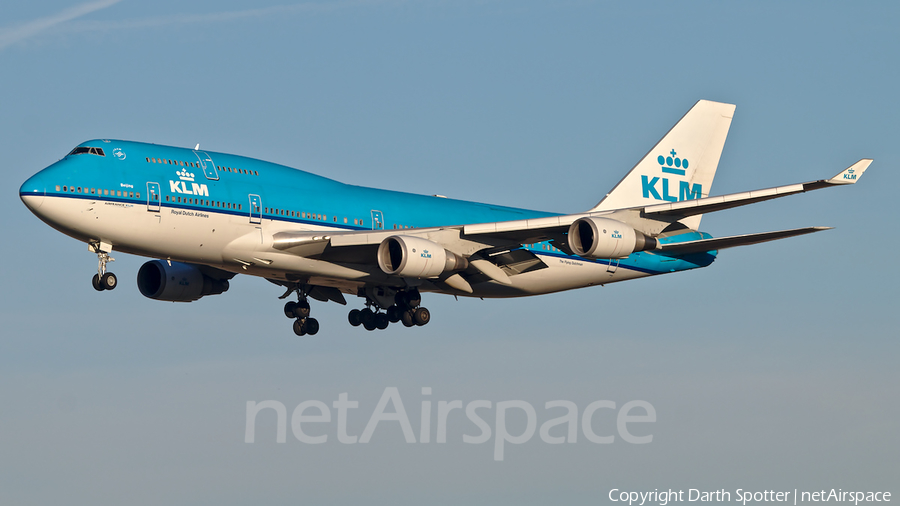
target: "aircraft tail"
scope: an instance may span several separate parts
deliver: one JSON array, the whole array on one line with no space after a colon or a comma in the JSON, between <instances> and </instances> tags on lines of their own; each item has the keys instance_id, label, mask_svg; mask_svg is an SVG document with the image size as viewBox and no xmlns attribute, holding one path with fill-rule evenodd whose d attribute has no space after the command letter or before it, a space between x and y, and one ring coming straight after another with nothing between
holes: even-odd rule
<instances>
[{"instance_id":1,"label":"aircraft tail","mask_svg":"<svg viewBox=\"0 0 900 506\"><path fill-rule=\"evenodd\" d=\"M708 197L736 105L700 100L675 125L590 212L638 207ZM692 229L698 229L702 215L695 215L680 220L684 225Z\"/></svg>"}]
</instances>

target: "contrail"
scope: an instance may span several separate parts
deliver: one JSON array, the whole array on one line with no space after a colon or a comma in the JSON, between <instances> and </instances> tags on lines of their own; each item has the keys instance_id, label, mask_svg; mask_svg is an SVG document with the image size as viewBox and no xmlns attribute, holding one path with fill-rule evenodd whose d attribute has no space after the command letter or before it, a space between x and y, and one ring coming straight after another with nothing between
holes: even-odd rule
<instances>
[{"instance_id":1,"label":"contrail","mask_svg":"<svg viewBox=\"0 0 900 506\"><path fill-rule=\"evenodd\" d=\"M54 15L28 22L20 26L0 29L0 51L11 45L34 36L54 26L80 17L95 11L107 8L119 2L121 0L100 0L86 3L64 10Z\"/></svg>"},{"instance_id":2,"label":"contrail","mask_svg":"<svg viewBox=\"0 0 900 506\"><path fill-rule=\"evenodd\" d=\"M260 18L301 13L324 13L359 7L405 4L407 0L344 0L323 3L315 2L272 6L260 8L243 10L192 14L183 13L135 19L127 19L110 22L91 21L83 20L66 25L65 29L66 33L93 32L100 32L118 30L127 30L145 28L155 28L182 24L203 24L234 21L251 18Z\"/></svg>"}]
</instances>

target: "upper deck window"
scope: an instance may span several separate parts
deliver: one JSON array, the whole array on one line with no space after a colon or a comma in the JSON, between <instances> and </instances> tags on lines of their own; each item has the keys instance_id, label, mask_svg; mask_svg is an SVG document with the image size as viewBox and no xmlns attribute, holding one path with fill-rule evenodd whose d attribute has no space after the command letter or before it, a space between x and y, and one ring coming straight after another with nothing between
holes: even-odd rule
<instances>
[{"instance_id":1,"label":"upper deck window","mask_svg":"<svg viewBox=\"0 0 900 506\"><path fill-rule=\"evenodd\" d=\"M71 151L67 156L71 155L90 154L102 156L105 156L104 152L102 148L92 147L77 147Z\"/></svg>"}]
</instances>

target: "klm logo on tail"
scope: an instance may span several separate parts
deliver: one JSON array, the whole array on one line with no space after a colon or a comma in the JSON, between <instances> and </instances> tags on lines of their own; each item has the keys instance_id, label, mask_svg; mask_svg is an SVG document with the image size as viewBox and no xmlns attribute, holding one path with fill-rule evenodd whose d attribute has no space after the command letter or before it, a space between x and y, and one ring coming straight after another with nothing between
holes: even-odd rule
<instances>
[{"instance_id":1,"label":"klm logo on tail","mask_svg":"<svg viewBox=\"0 0 900 506\"><path fill-rule=\"evenodd\" d=\"M851 180L855 180L857 179L857 175L855 174L855 170L851 168L847 170L845 174L843 175L844 179Z\"/></svg>"},{"instance_id":2,"label":"klm logo on tail","mask_svg":"<svg viewBox=\"0 0 900 506\"><path fill-rule=\"evenodd\" d=\"M675 202L700 198L702 194L702 185L698 183L691 185L689 181L678 180L678 192L677 196L670 194L670 187L674 192L674 183L667 176L650 178L646 175L641 175L643 197L662 201ZM687 158L683 159L676 157L677 152L673 149L668 156L658 156L657 161L660 165L662 173L685 177L689 162ZM661 182L661 193L657 185Z\"/></svg>"}]
</instances>

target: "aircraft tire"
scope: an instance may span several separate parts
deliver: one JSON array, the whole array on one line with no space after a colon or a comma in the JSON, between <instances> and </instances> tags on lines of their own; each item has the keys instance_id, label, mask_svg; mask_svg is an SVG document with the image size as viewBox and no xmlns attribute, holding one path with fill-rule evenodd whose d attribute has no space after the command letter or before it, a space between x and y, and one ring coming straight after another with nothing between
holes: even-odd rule
<instances>
[{"instance_id":1,"label":"aircraft tire","mask_svg":"<svg viewBox=\"0 0 900 506\"><path fill-rule=\"evenodd\" d=\"M390 322L388 316L384 313L376 313L375 316L375 326L380 330L388 329L387 328Z\"/></svg>"},{"instance_id":2,"label":"aircraft tire","mask_svg":"<svg viewBox=\"0 0 900 506\"><path fill-rule=\"evenodd\" d=\"M92 284L93 288L97 291L103 291L104 289L100 282L100 278L99 274L94 274L92 278Z\"/></svg>"},{"instance_id":3,"label":"aircraft tire","mask_svg":"<svg viewBox=\"0 0 900 506\"><path fill-rule=\"evenodd\" d=\"M103 276L100 277L100 283L104 290L112 290L116 288L117 284L117 280L116 275L110 272L106 272Z\"/></svg>"},{"instance_id":4,"label":"aircraft tire","mask_svg":"<svg viewBox=\"0 0 900 506\"><path fill-rule=\"evenodd\" d=\"M294 312L295 316L302 319L308 317L310 313L310 307L309 302L305 300L301 300L296 306Z\"/></svg>"},{"instance_id":5,"label":"aircraft tire","mask_svg":"<svg viewBox=\"0 0 900 506\"><path fill-rule=\"evenodd\" d=\"M284 306L284 313L287 318L295 318L295 312L297 303L293 301L287 301Z\"/></svg>"},{"instance_id":6,"label":"aircraft tire","mask_svg":"<svg viewBox=\"0 0 900 506\"><path fill-rule=\"evenodd\" d=\"M404 298L407 305L411 308L415 308L420 305L421 301L421 295L417 289L412 289L414 290L409 290L406 294Z\"/></svg>"},{"instance_id":7,"label":"aircraft tire","mask_svg":"<svg viewBox=\"0 0 900 506\"><path fill-rule=\"evenodd\" d=\"M413 313L410 309L409 311L404 311L401 315L401 320L402 324L406 327L411 327L416 325L414 320Z\"/></svg>"},{"instance_id":8,"label":"aircraft tire","mask_svg":"<svg viewBox=\"0 0 900 506\"><path fill-rule=\"evenodd\" d=\"M369 308L365 308L360 311L360 321L367 330L372 330L368 328L371 327L370 326L374 328L374 312Z\"/></svg>"},{"instance_id":9,"label":"aircraft tire","mask_svg":"<svg viewBox=\"0 0 900 506\"><path fill-rule=\"evenodd\" d=\"M361 311L357 309L354 309L349 312L348 316L348 320L351 325L355 327L359 326L361 323L361 314L360 316Z\"/></svg>"},{"instance_id":10,"label":"aircraft tire","mask_svg":"<svg viewBox=\"0 0 900 506\"><path fill-rule=\"evenodd\" d=\"M398 306L395 305L388 308L386 313L390 323L395 323L399 322L401 317L400 314L401 312Z\"/></svg>"},{"instance_id":11,"label":"aircraft tire","mask_svg":"<svg viewBox=\"0 0 900 506\"><path fill-rule=\"evenodd\" d=\"M423 326L430 322L430 311L426 308L420 307L414 311L413 317L416 325Z\"/></svg>"},{"instance_id":12,"label":"aircraft tire","mask_svg":"<svg viewBox=\"0 0 900 506\"><path fill-rule=\"evenodd\" d=\"M319 330L319 325L318 321L314 318L308 318L304 326L307 334L311 335L315 335Z\"/></svg>"},{"instance_id":13,"label":"aircraft tire","mask_svg":"<svg viewBox=\"0 0 900 506\"><path fill-rule=\"evenodd\" d=\"M302 336L306 334L306 332L304 326L304 321L300 319L298 319L294 321L293 325L293 329L294 333L298 336Z\"/></svg>"}]
</instances>

